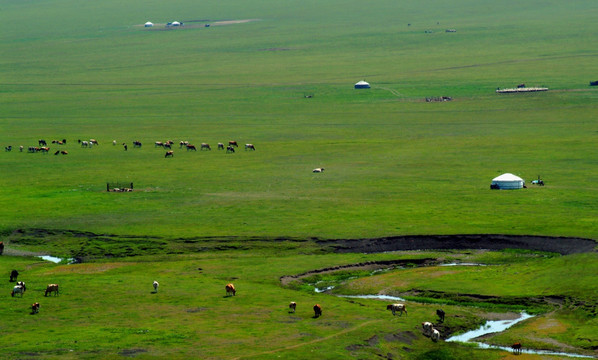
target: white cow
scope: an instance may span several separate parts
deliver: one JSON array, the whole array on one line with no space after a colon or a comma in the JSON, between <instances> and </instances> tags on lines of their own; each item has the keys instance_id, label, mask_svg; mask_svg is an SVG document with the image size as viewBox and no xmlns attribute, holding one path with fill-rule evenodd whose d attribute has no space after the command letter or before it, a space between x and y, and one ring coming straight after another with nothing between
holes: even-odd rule
<instances>
[{"instance_id":1,"label":"white cow","mask_svg":"<svg viewBox=\"0 0 598 360\"><path fill-rule=\"evenodd\" d=\"M433 324L430 322L423 322L422 325L424 333L424 335L429 336L431 335L433 328Z\"/></svg>"},{"instance_id":2,"label":"white cow","mask_svg":"<svg viewBox=\"0 0 598 360\"><path fill-rule=\"evenodd\" d=\"M157 281L153 281L153 284L154 292L158 292L159 283Z\"/></svg>"},{"instance_id":3,"label":"white cow","mask_svg":"<svg viewBox=\"0 0 598 360\"><path fill-rule=\"evenodd\" d=\"M17 294L20 294L20 297L24 297L23 296L25 290L24 287L20 285L15 285L11 293L11 296L14 297L16 293Z\"/></svg>"},{"instance_id":4,"label":"white cow","mask_svg":"<svg viewBox=\"0 0 598 360\"><path fill-rule=\"evenodd\" d=\"M324 168L315 168L317 169L313 169L312 172L315 173L320 173L324 171Z\"/></svg>"},{"instance_id":5,"label":"white cow","mask_svg":"<svg viewBox=\"0 0 598 360\"><path fill-rule=\"evenodd\" d=\"M402 317L402 315L403 311L406 315L407 313L406 306L403 304L391 304L387 305L387 310L391 310L393 315L396 315L396 312L399 312Z\"/></svg>"},{"instance_id":6,"label":"white cow","mask_svg":"<svg viewBox=\"0 0 598 360\"><path fill-rule=\"evenodd\" d=\"M440 332L436 329L433 328L432 331L431 335L431 339L435 342L439 340L440 338Z\"/></svg>"}]
</instances>

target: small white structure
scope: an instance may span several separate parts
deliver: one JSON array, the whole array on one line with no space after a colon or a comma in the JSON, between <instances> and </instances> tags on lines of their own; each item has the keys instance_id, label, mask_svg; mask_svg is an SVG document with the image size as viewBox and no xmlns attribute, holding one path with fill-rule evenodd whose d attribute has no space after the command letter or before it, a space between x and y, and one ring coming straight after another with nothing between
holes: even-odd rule
<instances>
[{"instance_id":1,"label":"small white structure","mask_svg":"<svg viewBox=\"0 0 598 360\"><path fill-rule=\"evenodd\" d=\"M356 89L368 89L370 88L370 84L367 82L363 80L358 82L354 85L355 90Z\"/></svg>"},{"instance_id":2,"label":"small white structure","mask_svg":"<svg viewBox=\"0 0 598 360\"><path fill-rule=\"evenodd\" d=\"M144 25L144 27L153 27L154 25L153 23L148 21L148 23L147 21Z\"/></svg>"},{"instance_id":3,"label":"small white structure","mask_svg":"<svg viewBox=\"0 0 598 360\"><path fill-rule=\"evenodd\" d=\"M176 21L175 21L171 23L171 26L180 26L181 24L180 22Z\"/></svg>"},{"instance_id":4,"label":"small white structure","mask_svg":"<svg viewBox=\"0 0 598 360\"><path fill-rule=\"evenodd\" d=\"M492 189L502 189L506 190L519 189L523 188L526 182L521 178L517 176L510 173L505 173L493 179L490 187Z\"/></svg>"}]
</instances>

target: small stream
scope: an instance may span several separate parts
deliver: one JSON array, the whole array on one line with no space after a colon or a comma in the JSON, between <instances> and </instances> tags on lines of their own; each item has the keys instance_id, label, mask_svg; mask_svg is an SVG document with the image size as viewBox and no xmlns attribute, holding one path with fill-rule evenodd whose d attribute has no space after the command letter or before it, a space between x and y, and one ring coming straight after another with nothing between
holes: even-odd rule
<instances>
[{"instance_id":1,"label":"small stream","mask_svg":"<svg viewBox=\"0 0 598 360\"><path fill-rule=\"evenodd\" d=\"M42 256L37 256L40 258L46 261L49 261L55 263L60 263L65 259L61 258L55 257L48 255L44 255ZM68 264L73 264L75 261L75 259L70 258L65 260L69 261L68 262Z\"/></svg>"}]
</instances>

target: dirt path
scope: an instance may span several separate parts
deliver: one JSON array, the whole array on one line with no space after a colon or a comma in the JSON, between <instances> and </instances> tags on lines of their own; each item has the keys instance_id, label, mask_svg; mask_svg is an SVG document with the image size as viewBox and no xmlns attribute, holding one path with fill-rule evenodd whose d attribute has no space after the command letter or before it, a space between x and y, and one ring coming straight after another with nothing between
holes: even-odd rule
<instances>
[{"instance_id":1,"label":"dirt path","mask_svg":"<svg viewBox=\"0 0 598 360\"><path fill-rule=\"evenodd\" d=\"M288 346L269 351L262 352L254 354L237 357L232 359L235 360L246 358L250 358L259 356L267 354L271 354L282 351L293 349L304 346L320 342L325 341L330 339L358 329L365 326L376 322L380 322L382 320L372 320L360 324L354 327L340 331L336 333L330 335L323 338L317 339L307 342Z\"/></svg>"}]
</instances>

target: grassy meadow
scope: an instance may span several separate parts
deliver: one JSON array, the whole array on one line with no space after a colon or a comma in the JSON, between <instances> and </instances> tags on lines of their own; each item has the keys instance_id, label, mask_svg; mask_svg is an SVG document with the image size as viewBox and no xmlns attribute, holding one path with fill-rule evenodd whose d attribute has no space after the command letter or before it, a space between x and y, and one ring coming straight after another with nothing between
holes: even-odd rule
<instances>
[{"instance_id":1,"label":"grassy meadow","mask_svg":"<svg viewBox=\"0 0 598 360\"><path fill-rule=\"evenodd\" d=\"M139 358L143 359L328 358L490 359L510 358L505 351L488 351L453 343L433 343L418 331L440 302L451 312L446 331L462 331L502 312L522 310L519 305L462 306L453 298L460 292L507 297L565 297L564 305L521 306L539 316L490 340L505 345L522 338L534 347L595 354L595 253L563 256L505 252L481 254L441 253L329 254L308 239L365 238L410 234L520 234L598 238L597 139L598 89L588 84L598 79L597 3L582 0L564 1L354 1L148 1L0 0L0 124L0 145L13 148L0 154L0 239L8 246L0 260L0 275L17 268L29 286L24 299L4 297L0 301L0 358ZM453 273L434 267L369 274L329 275L339 294L404 294L421 289L423 302L411 302L409 318L391 318L381 301L350 299L315 293L310 282L281 286L279 277L336 265L416 256L462 259L494 264L499 268L461 268ZM525 179L529 188L516 191L489 191L491 179L508 171ZM87 258L83 264L55 265L26 255L48 253L58 256ZM495 90L520 85L549 87L548 92L496 95ZM106 192L106 182L135 183L131 193ZM190 152L178 148L179 141L210 144L213 150ZM42 298L46 283L59 282L64 290L58 298ZM216 143L235 140L241 145L233 155L216 149ZM50 153L26 153L40 138L49 142ZM233 281L239 289L239 297L224 298L224 284ZM317 301L324 306L324 318L312 320L311 305ZM153 142L174 140L172 159ZM41 301L41 314L27 315L29 302ZM297 315L288 315L286 306L293 299L300 304ZM100 145L83 149L76 141L94 138ZM425 97L452 96L452 102L425 102ZM363 79L373 88L357 91L352 85ZM184 27L165 29L165 22L183 21ZM153 279L162 283L157 295L150 292ZM546 183L543 188L529 184L540 175ZM432 289L447 294L441 301L430 296ZM257 151L244 151L245 143L253 143ZM8 294L13 284L4 284L2 292ZM157 24L152 28L142 27L147 20ZM539 359L526 353L518 359ZM66 145L50 144L66 138ZM136 139L144 146L132 148Z\"/></svg>"}]
</instances>

